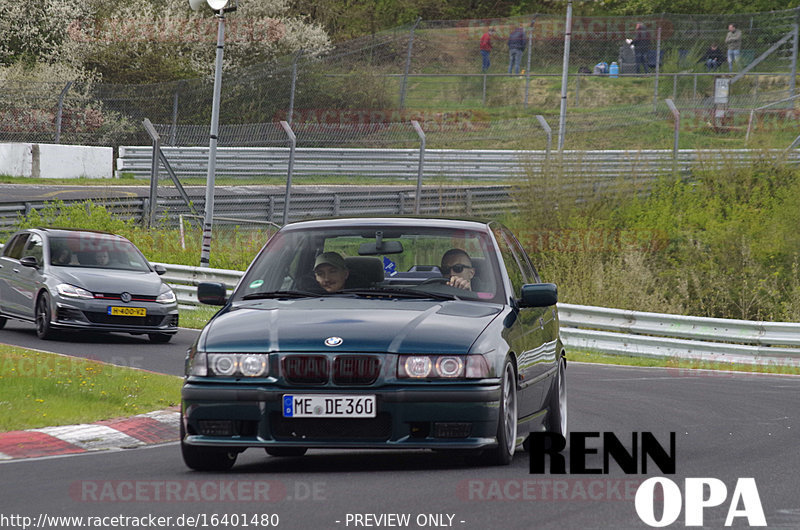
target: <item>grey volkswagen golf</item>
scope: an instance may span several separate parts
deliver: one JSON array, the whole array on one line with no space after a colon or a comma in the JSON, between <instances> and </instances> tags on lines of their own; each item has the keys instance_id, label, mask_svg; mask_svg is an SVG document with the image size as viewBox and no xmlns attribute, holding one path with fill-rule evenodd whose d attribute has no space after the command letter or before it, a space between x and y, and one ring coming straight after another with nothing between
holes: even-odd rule
<instances>
[{"instance_id":1,"label":"grey volkswagen golf","mask_svg":"<svg viewBox=\"0 0 800 530\"><path fill-rule=\"evenodd\" d=\"M123 237L108 233L84 230L39 228L22 230L11 236L0 255L0 329L11 318L35 323L38 337L50 340L58 330L77 330L97 332L121 332L147 335L152 342L167 343L178 330L177 300L173 292L158 276L166 271L162 266L153 266L132 243Z\"/></svg>"}]
</instances>

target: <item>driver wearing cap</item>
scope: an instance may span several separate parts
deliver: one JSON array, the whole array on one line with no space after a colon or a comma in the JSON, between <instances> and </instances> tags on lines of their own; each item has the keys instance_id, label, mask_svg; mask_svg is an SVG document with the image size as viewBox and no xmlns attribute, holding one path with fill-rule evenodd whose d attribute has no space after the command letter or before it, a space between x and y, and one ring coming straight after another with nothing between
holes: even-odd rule
<instances>
[{"instance_id":1,"label":"driver wearing cap","mask_svg":"<svg viewBox=\"0 0 800 530\"><path fill-rule=\"evenodd\" d=\"M325 252L316 258L314 266L314 272L316 281L325 291L330 293L339 291L343 288L349 275L349 271L342 256L335 252Z\"/></svg>"}]
</instances>

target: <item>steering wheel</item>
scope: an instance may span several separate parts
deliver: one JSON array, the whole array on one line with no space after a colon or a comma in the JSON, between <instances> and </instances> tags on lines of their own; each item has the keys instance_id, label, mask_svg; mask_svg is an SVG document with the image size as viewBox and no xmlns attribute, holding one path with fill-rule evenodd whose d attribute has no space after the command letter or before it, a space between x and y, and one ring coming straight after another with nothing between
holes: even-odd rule
<instances>
[{"instance_id":1,"label":"steering wheel","mask_svg":"<svg viewBox=\"0 0 800 530\"><path fill-rule=\"evenodd\" d=\"M425 280L419 284L418 285L420 286L424 285L439 284L446 284L449 282L449 278L446 278L443 277L439 278L430 278Z\"/></svg>"}]
</instances>

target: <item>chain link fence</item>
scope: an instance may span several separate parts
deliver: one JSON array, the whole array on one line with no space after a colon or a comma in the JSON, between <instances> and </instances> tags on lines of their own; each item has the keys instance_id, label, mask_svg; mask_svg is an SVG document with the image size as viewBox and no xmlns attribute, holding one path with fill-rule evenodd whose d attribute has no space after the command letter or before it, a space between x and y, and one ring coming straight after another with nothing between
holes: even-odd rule
<instances>
[{"instance_id":1,"label":"chain link fence","mask_svg":"<svg viewBox=\"0 0 800 530\"><path fill-rule=\"evenodd\" d=\"M220 121L226 132L220 136L220 145L278 145L284 141L275 124L283 119L298 129L298 145L404 146L408 136L408 121L417 120L428 135L428 147L544 149L536 114L558 129L565 17L549 15L487 20L423 21L339 44L326 55L312 56L300 52L267 64L226 72L223 78ZM640 17L574 17L570 50L565 149L670 147L672 127L663 99L668 98L697 118L685 122L693 147L743 144L750 110L794 95L797 64L797 26L799 9L774 12L730 15L664 15ZM0 82L6 97L0 105L0 141L54 142L93 145L142 145L150 142L141 125L144 117L159 125L165 145L206 145L207 125L211 113L212 79L192 79L147 85ZM749 141L790 145L797 108L789 104L770 110L778 119L764 132L756 125ZM729 65L725 40L731 22L742 32L737 60ZM518 27L525 50L509 76L509 39ZM493 30L490 63L484 72L478 43L486 30ZM729 97L720 116L715 87L718 77L730 79ZM719 64L707 63L711 44L717 45Z\"/></svg>"}]
</instances>

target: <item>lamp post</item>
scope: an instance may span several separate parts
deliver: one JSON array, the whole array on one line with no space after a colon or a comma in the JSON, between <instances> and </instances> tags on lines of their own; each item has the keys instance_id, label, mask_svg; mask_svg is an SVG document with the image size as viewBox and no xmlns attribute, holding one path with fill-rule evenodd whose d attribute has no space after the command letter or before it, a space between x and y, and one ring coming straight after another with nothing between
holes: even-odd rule
<instances>
[{"instance_id":1,"label":"lamp post","mask_svg":"<svg viewBox=\"0 0 800 530\"><path fill-rule=\"evenodd\" d=\"M219 112L221 89L225 27L225 12L235 10L236 6L226 7L230 0L189 0L190 7L197 12L206 4L214 10L218 19L218 27L212 107L212 113L210 130L209 151L203 227L203 234L201 252L200 267L209 267L210 251L212 233L214 202L214 194L216 163L216 151L218 138Z\"/></svg>"}]
</instances>

